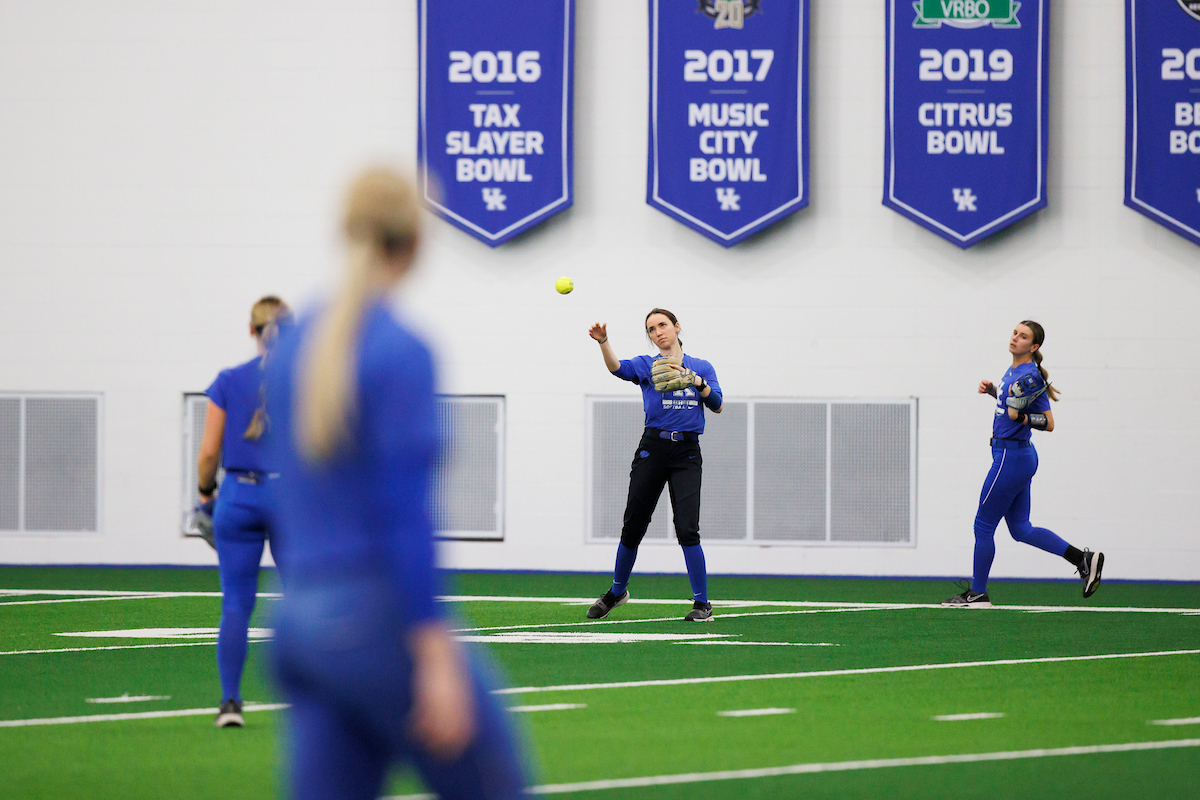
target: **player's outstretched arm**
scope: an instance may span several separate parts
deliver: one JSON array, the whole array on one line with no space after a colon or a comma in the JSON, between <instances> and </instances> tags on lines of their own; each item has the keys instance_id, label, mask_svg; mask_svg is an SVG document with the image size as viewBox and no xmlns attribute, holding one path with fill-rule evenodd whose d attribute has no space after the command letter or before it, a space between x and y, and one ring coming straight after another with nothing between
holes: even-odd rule
<instances>
[{"instance_id":1,"label":"player's outstretched arm","mask_svg":"<svg viewBox=\"0 0 1200 800\"><path fill-rule=\"evenodd\" d=\"M203 437L199 451L197 468L199 483L199 495L204 502L212 499L216 484L215 480L218 469L226 418L226 411L210 401L207 408Z\"/></svg>"},{"instance_id":2,"label":"player's outstretched arm","mask_svg":"<svg viewBox=\"0 0 1200 800\"><path fill-rule=\"evenodd\" d=\"M594 340L599 343L602 355L607 369L611 372L615 372L620 369L620 361L615 355L608 341L607 327L605 323L596 322L589 330L589 336Z\"/></svg>"},{"instance_id":3,"label":"player's outstretched arm","mask_svg":"<svg viewBox=\"0 0 1200 800\"><path fill-rule=\"evenodd\" d=\"M977 393L988 394L995 398L997 395L997 389L992 381L984 379L980 382Z\"/></svg>"}]
</instances>

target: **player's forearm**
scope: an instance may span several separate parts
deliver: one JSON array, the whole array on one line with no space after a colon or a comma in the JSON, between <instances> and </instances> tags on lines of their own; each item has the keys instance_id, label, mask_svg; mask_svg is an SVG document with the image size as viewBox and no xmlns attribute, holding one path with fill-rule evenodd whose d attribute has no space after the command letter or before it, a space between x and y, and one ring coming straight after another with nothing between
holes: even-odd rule
<instances>
[{"instance_id":1,"label":"player's forearm","mask_svg":"<svg viewBox=\"0 0 1200 800\"><path fill-rule=\"evenodd\" d=\"M616 372L620 367L620 361L614 353L606 338L600 344L601 353L605 363L606 368L611 372Z\"/></svg>"},{"instance_id":2,"label":"player's forearm","mask_svg":"<svg viewBox=\"0 0 1200 800\"><path fill-rule=\"evenodd\" d=\"M198 459L198 467L197 471L199 486L206 487L212 485L215 481L219 460L219 452L213 453L201 452Z\"/></svg>"}]
</instances>

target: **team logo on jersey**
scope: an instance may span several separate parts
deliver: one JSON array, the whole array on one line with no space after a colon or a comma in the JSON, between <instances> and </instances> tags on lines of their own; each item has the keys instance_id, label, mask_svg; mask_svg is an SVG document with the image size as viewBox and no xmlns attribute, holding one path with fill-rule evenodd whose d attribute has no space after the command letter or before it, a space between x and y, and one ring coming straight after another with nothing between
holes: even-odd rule
<instances>
[{"instance_id":1,"label":"team logo on jersey","mask_svg":"<svg viewBox=\"0 0 1200 800\"><path fill-rule=\"evenodd\" d=\"M1188 15L1197 20L1200 21L1200 0L1177 0L1180 6Z\"/></svg>"},{"instance_id":2,"label":"team logo on jersey","mask_svg":"<svg viewBox=\"0 0 1200 800\"><path fill-rule=\"evenodd\" d=\"M756 12L761 13L760 0L699 0L699 10L708 16L714 19L714 29L743 29L745 18L752 16Z\"/></svg>"},{"instance_id":3,"label":"team logo on jersey","mask_svg":"<svg viewBox=\"0 0 1200 800\"><path fill-rule=\"evenodd\" d=\"M913 28L940 28L943 24L956 28L975 28L990 25L995 28L1020 28L1020 23L1016 16L1021 4L1018 0L914 0L913 5L917 15L913 23ZM1182 4L1200 5L1200 0L1178 0Z\"/></svg>"}]
</instances>

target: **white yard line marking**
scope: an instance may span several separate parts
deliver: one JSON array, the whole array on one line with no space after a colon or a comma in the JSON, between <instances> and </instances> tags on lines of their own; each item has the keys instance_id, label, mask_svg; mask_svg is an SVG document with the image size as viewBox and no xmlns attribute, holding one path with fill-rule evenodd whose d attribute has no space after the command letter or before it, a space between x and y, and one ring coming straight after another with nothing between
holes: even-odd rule
<instances>
[{"instance_id":1,"label":"white yard line marking","mask_svg":"<svg viewBox=\"0 0 1200 800\"><path fill-rule=\"evenodd\" d=\"M100 651L113 650L144 649L198 646L215 646L215 639L208 641L196 641L133 645L121 645L71 648L39 649L12 651L0 651L0 656L36 654L61 653Z\"/></svg>"},{"instance_id":2,"label":"white yard line marking","mask_svg":"<svg viewBox=\"0 0 1200 800\"><path fill-rule=\"evenodd\" d=\"M682 640L708 640L730 636L735 634L646 633L611 631L602 632L596 631L527 632L510 631L487 635L469 636L455 635L456 641L499 644L506 643L533 644L616 644L658 642L676 642Z\"/></svg>"},{"instance_id":3,"label":"white yard line marking","mask_svg":"<svg viewBox=\"0 0 1200 800\"><path fill-rule=\"evenodd\" d=\"M979 713L969 713L931 716L931 719L937 721L963 721L1004 718L1004 713L997 713L981 712Z\"/></svg>"},{"instance_id":4,"label":"white yard line marking","mask_svg":"<svg viewBox=\"0 0 1200 800\"><path fill-rule=\"evenodd\" d=\"M1155 720L1149 721L1148 724L1164 726L1191 725L1196 724L1200 724L1200 717L1192 717L1188 718L1184 718Z\"/></svg>"},{"instance_id":5,"label":"white yard line marking","mask_svg":"<svg viewBox=\"0 0 1200 800\"><path fill-rule=\"evenodd\" d=\"M795 713L796 709L786 708L762 708L760 709L734 710L723 711L717 712L717 716L738 718L745 717L776 715Z\"/></svg>"},{"instance_id":6,"label":"white yard line marking","mask_svg":"<svg viewBox=\"0 0 1200 800\"><path fill-rule=\"evenodd\" d=\"M219 592L145 592L98 590L0 590L0 596L37 596L46 595L61 598L59 599L27 600L0 602L0 606L51 604L124 600L131 600L203 597L219 598L223 595ZM274 599L282 597L282 593L257 593L257 597Z\"/></svg>"},{"instance_id":7,"label":"white yard line marking","mask_svg":"<svg viewBox=\"0 0 1200 800\"><path fill-rule=\"evenodd\" d=\"M153 696L149 695L133 696L126 693L118 697L100 698L87 698L85 702L95 704L105 704L128 703L167 700L172 698L169 696Z\"/></svg>"},{"instance_id":8,"label":"white yard line marking","mask_svg":"<svg viewBox=\"0 0 1200 800\"><path fill-rule=\"evenodd\" d=\"M67 637L132 639L215 639L219 633L219 628L144 628L118 630L65 632L52 634L56 636ZM273 637L273 628L250 627L247 632L250 639L268 639Z\"/></svg>"},{"instance_id":9,"label":"white yard line marking","mask_svg":"<svg viewBox=\"0 0 1200 800\"><path fill-rule=\"evenodd\" d=\"M681 621L681 616L670 617L590 620L585 620L569 622L497 626L455 629L450 632L457 633L468 633L505 630L529 630L542 628L575 627L602 625L666 622ZM874 608L848 607L844 608L813 609L757 612L725 613L713 616L712 621L735 618L761 616L830 613L887 610Z\"/></svg>"},{"instance_id":10,"label":"white yard line marking","mask_svg":"<svg viewBox=\"0 0 1200 800\"><path fill-rule=\"evenodd\" d=\"M1058 663L1200 654L1200 649L1150 652L996 660L990 661L958 662L802 672L736 675L730 676L651 680L535 687L518 687L494 690L494 694L516 694L603 689L690 685L715 683L789 679L867 674L893 673L978 667Z\"/></svg>"},{"instance_id":11,"label":"white yard line marking","mask_svg":"<svg viewBox=\"0 0 1200 800\"><path fill-rule=\"evenodd\" d=\"M712 640L708 641L681 641L675 642L675 644L688 645L729 645L758 646L789 646L812 647L836 647L842 645L834 643L805 643L783 642L763 642L728 640Z\"/></svg>"},{"instance_id":12,"label":"white yard line marking","mask_svg":"<svg viewBox=\"0 0 1200 800\"><path fill-rule=\"evenodd\" d=\"M195 708L178 710L122 713L51 718L0 721L0 727L20 727L134 720L205 715L215 715L216 708ZM276 703L274 704L246 704L243 708L243 712L274 711L289 708L288 704Z\"/></svg>"},{"instance_id":13,"label":"white yard line marking","mask_svg":"<svg viewBox=\"0 0 1200 800\"><path fill-rule=\"evenodd\" d=\"M680 774L535 786L528 790L530 794L558 794L575 792L620 789L729 780L751 779L803 774L915 766L931 766L938 765L1128 752L1181 748L1200 747L1200 738L1162 741L992 752L966 754L799 764L781 767ZM409 798L391 798L391 800L409 800Z\"/></svg>"},{"instance_id":14,"label":"white yard line marking","mask_svg":"<svg viewBox=\"0 0 1200 800\"><path fill-rule=\"evenodd\" d=\"M547 711L570 710L586 708L588 704L582 703L562 703L558 704L531 705L513 706L507 709L512 712L534 712Z\"/></svg>"}]
</instances>

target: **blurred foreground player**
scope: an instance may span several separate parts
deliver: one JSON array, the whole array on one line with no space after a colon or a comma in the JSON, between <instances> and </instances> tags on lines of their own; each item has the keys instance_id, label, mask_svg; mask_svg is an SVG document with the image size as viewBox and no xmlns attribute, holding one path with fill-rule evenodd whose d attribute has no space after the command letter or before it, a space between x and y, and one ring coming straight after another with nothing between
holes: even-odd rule
<instances>
[{"instance_id":1,"label":"blurred foreground player","mask_svg":"<svg viewBox=\"0 0 1200 800\"><path fill-rule=\"evenodd\" d=\"M639 384L642 391L646 426L632 461L629 489L620 542L618 546L612 587L589 608L586 617L598 620L629 599L627 587L639 548L665 484L669 486L677 539L682 548L693 595L693 608L683 619L700 622L712 620L712 607L707 598L706 566L699 535L699 522L702 461L699 439L704 430L704 406L719 414L722 409L722 393L711 363L683 353L678 319L667 309L653 308L645 319L646 335L660 349L657 358L645 355L619 361L608 342L606 324L595 323L588 333L599 344L606 367L616 377Z\"/></svg>"},{"instance_id":2,"label":"blurred foreground player","mask_svg":"<svg viewBox=\"0 0 1200 800\"><path fill-rule=\"evenodd\" d=\"M388 293L411 269L418 242L418 196L414 184L385 169L365 172L351 187L344 218L348 265L341 288L329 302L285 333L268 369L268 407L275 430L272 440L282 471L276 511L288 566L286 591L276 618L275 670L290 708L286 730L292 798L373 800L380 796L389 767L402 761L416 767L430 790L444 800L520 797L525 781L504 712L491 696L481 668L452 636L435 601L436 582L433 530L428 504L432 472L441 447L436 415L434 363L428 349L391 310Z\"/></svg>"},{"instance_id":3,"label":"blurred foreground player","mask_svg":"<svg viewBox=\"0 0 1200 800\"><path fill-rule=\"evenodd\" d=\"M263 389L263 360L279 319L289 311L278 297L266 296L257 301L251 308L250 332L257 342L258 355L246 363L221 371L206 392L209 400L198 461L199 493L203 508L212 508L213 543L218 555L222 600L222 611L217 644L217 660L223 698L214 724L218 727L243 727L240 683L247 655L249 622L256 603L259 569L265 543L270 540L272 555L279 564L279 554L268 517L271 486L278 474L270 469L264 437L267 431ZM223 456L226 475L213 505L218 466Z\"/></svg>"},{"instance_id":4,"label":"blurred foreground player","mask_svg":"<svg viewBox=\"0 0 1200 800\"><path fill-rule=\"evenodd\" d=\"M1050 432L1055 428L1049 400L1057 400L1057 391L1050 385L1040 349L1044 339L1044 330L1039 323L1027 319L1015 327L1008 343L1013 363L998 387L988 380L981 381L977 392L997 398L991 442L993 463L984 483L974 524L975 546L973 579L969 588L941 603L949 607L991 607L986 585L995 553L994 534L1002 517L1014 539L1062 557L1075 566L1082 580L1083 598L1091 597L1100 582L1105 555L1075 548L1047 529L1034 527L1029 522L1031 481L1038 468L1038 456L1031 440L1033 430Z\"/></svg>"}]
</instances>

